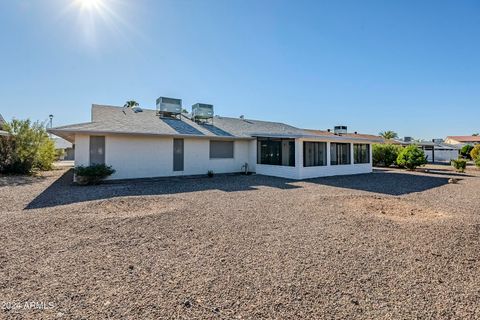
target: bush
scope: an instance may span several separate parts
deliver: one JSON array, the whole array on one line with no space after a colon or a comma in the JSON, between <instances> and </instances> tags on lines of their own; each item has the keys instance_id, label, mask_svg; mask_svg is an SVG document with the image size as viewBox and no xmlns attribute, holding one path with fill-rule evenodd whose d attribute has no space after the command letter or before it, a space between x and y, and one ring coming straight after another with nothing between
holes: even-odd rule
<instances>
[{"instance_id":1,"label":"bush","mask_svg":"<svg viewBox=\"0 0 480 320\"><path fill-rule=\"evenodd\" d=\"M459 172L462 172L462 174L465 170L467 165L467 161L464 159L459 158L459 159L451 161L451 165Z\"/></svg>"},{"instance_id":2,"label":"bush","mask_svg":"<svg viewBox=\"0 0 480 320\"><path fill-rule=\"evenodd\" d=\"M372 158L374 166L383 166L388 167L396 163L397 158L399 153L402 148L401 146L392 144L374 144L372 148Z\"/></svg>"},{"instance_id":3,"label":"bush","mask_svg":"<svg viewBox=\"0 0 480 320\"><path fill-rule=\"evenodd\" d=\"M14 173L14 168L18 163L18 158L15 152L15 139L11 136L6 137L4 136L0 136L0 173Z\"/></svg>"},{"instance_id":4,"label":"bush","mask_svg":"<svg viewBox=\"0 0 480 320\"><path fill-rule=\"evenodd\" d=\"M208 170L210 171L207 171L207 176L211 178L214 176L214 172L212 170Z\"/></svg>"},{"instance_id":5,"label":"bush","mask_svg":"<svg viewBox=\"0 0 480 320\"><path fill-rule=\"evenodd\" d=\"M107 177L115 173L115 170L110 166L103 164L95 164L97 165L83 166L77 166L74 170L76 177L76 182L82 185L88 185L97 184Z\"/></svg>"},{"instance_id":6,"label":"bush","mask_svg":"<svg viewBox=\"0 0 480 320\"><path fill-rule=\"evenodd\" d=\"M475 160L475 164L477 168L480 168L480 157L479 157Z\"/></svg>"},{"instance_id":7,"label":"bush","mask_svg":"<svg viewBox=\"0 0 480 320\"><path fill-rule=\"evenodd\" d=\"M466 144L468 145L463 146L460 151L461 156L467 159L471 159L471 158L470 154L474 147L471 145Z\"/></svg>"},{"instance_id":8,"label":"bush","mask_svg":"<svg viewBox=\"0 0 480 320\"><path fill-rule=\"evenodd\" d=\"M397 158L397 164L400 166L405 167L410 170L413 170L420 166L427 164L427 160L424 151L420 149L415 145L410 145L401 150Z\"/></svg>"},{"instance_id":9,"label":"bush","mask_svg":"<svg viewBox=\"0 0 480 320\"><path fill-rule=\"evenodd\" d=\"M44 124L37 122L33 123L29 120L18 120L14 119L11 123L4 124L4 129L10 133L11 137L2 137L2 156L0 156L0 172L4 173L27 174L37 170L51 170L55 159L55 150L54 143L49 137L45 129ZM7 154L3 155L5 149Z\"/></svg>"},{"instance_id":10,"label":"bush","mask_svg":"<svg viewBox=\"0 0 480 320\"><path fill-rule=\"evenodd\" d=\"M478 144L471 150L470 155L470 157L475 161L479 159L480 159L480 144Z\"/></svg>"}]
</instances>

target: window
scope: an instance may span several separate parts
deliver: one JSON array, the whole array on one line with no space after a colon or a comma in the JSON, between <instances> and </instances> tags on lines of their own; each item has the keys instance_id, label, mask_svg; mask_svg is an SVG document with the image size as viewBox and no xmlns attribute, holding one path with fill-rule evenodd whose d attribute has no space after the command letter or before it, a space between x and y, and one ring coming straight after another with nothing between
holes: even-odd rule
<instances>
[{"instance_id":1,"label":"window","mask_svg":"<svg viewBox=\"0 0 480 320\"><path fill-rule=\"evenodd\" d=\"M210 158L213 159L229 159L234 158L234 142L232 141L210 141Z\"/></svg>"},{"instance_id":2,"label":"window","mask_svg":"<svg viewBox=\"0 0 480 320\"><path fill-rule=\"evenodd\" d=\"M331 165L342 165L349 164L351 163L351 159L350 144L348 143L331 143Z\"/></svg>"},{"instance_id":3,"label":"window","mask_svg":"<svg viewBox=\"0 0 480 320\"><path fill-rule=\"evenodd\" d=\"M257 138L257 163L260 164L274 165L287 166L295 166L295 143L294 139L283 139L261 138Z\"/></svg>"},{"instance_id":4,"label":"window","mask_svg":"<svg viewBox=\"0 0 480 320\"><path fill-rule=\"evenodd\" d=\"M354 162L355 164L359 164L370 163L370 146L367 144L354 144Z\"/></svg>"},{"instance_id":5,"label":"window","mask_svg":"<svg viewBox=\"0 0 480 320\"><path fill-rule=\"evenodd\" d=\"M101 164L105 164L105 137L103 136L90 136L89 152L90 154L90 165Z\"/></svg>"},{"instance_id":6,"label":"window","mask_svg":"<svg viewBox=\"0 0 480 320\"><path fill-rule=\"evenodd\" d=\"M304 142L303 147L304 145L304 167L323 166L327 165L327 161L326 142Z\"/></svg>"}]
</instances>

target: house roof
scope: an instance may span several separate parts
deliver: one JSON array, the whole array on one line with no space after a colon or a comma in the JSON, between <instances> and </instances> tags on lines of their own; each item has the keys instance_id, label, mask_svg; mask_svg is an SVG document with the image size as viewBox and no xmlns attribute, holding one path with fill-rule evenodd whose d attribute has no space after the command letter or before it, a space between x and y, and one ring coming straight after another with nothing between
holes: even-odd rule
<instances>
[{"instance_id":1,"label":"house roof","mask_svg":"<svg viewBox=\"0 0 480 320\"><path fill-rule=\"evenodd\" d=\"M430 146L428 147L434 147L435 149L450 150L457 150L461 149L458 146L442 142L424 141L413 141L393 140L387 140L386 143L394 144L399 145L405 146L412 145L412 144L424 147Z\"/></svg>"},{"instance_id":2,"label":"house roof","mask_svg":"<svg viewBox=\"0 0 480 320\"><path fill-rule=\"evenodd\" d=\"M0 113L0 137L1 136L9 136L10 134L6 131L1 130L3 127L3 126L6 122Z\"/></svg>"},{"instance_id":3,"label":"house roof","mask_svg":"<svg viewBox=\"0 0 480 320\"><path fill-rule=\"evenodd\" d=\"M54 137L53 140L55 145L55 149L63 149L72 148L72 143L62 138L58 137Z\"/></svg>"},{"instance_id":4,"label":"house roof","mask_svg":"<svg viewBox=\"0 0 480 320\"><path fill-rule=\"evenodd\" d=\"M455 140L461 142L479 142L480 144L480 136L448 136L447 139Z\"/></svg>"},{"instance_id":5,"label":"house roof","mask_svg":"<svg viewBox=\"0 0 480 320\"><path fill-rule=\"evenodd\" d=\"M379 136L367 134L353 133L340 134L336 134L330 131L321 130L307 129L306 128L307 131L320 136L331 137L343 137L347 138L368 140L374 142L384 142L383 138Z\"/></svg>"},{"instance_id":6,"label":"house roof","mask_svg":"<svg viewBox=\"0 0 480 320\"><path fill-rule=\"evenodd\" d=\"M314 131L297 128L283 123L246 119L215 116L212 125L204 124L199 124L191 120L188 116L182 115L181 120L161 118L156 114L156 110L146 109L136 113L130 109L126 109L122 107L101 105L92 105L92 122L82 123L48 129L48 131L69 141L74 143L74 134L128 134L169 136L228 139L251 139L255 137L272 137L295 138L305 137L318 138L326 136L320 135ZM366 137L347 137L332 135L327 136L335 140L357 139L365 141Z\"/></svg>"}]
</instances>

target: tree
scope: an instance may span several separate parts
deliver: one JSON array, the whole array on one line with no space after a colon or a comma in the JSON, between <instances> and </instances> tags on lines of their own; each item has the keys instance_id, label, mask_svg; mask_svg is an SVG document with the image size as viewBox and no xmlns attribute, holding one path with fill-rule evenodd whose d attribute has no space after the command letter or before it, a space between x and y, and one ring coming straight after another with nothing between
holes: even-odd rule
<instances>
[{"instance_id":1,"label":"tree","mask_svg":"<svg viewBox=\"0 0 480 320\"><path fill-rule=\"evenodd\" d=\"M478 133L473 133L472 136L479 136L480 134Z\"/></svg>"},{"instance_id":2,"label":"tree","mask_svg":"<svg viewBox=\"0 0 480 320\"><path fill-rule=\"evenodd\" d=\"M11 154L8 158L9 164L1 169L6 173L22 173L20 174L30 173L34 170L48 170L52 169L56 154L54 143L49 137L46 131L44 123L36 122L33 123L29 120L19 120L15 119L10 123L5 124L4 127L11 135L11 139L2 141L3 146L2 148L9 151Z\"/></svg>"},{"instance_id":3,"label":"tree","mask_svg":"<svg viewBox=\"0 0 480 320\"><path fill-rule=\"evenodd\" d=\"M476 144L478 145L474 145L476 146L471 150L470 155L472 159L472 160L477 161L475 160L480 160L480 144Z\"/></svg>"},{"instance_id":4,"label":"tree","mask_svg":"<svg viewBox=\"0 0 480 320\"><path fill-rule=\"evenodd\" d=\"M424 151L420 149L417 145L410 145L401 150L397 158L397 164L400 166L405 167L410 170L413 170L420 166L427 164L427 160Z\"/></svg>"},{"instance_id":5,"label":"tree","mask_svg":"<svg viewBox=\"0 0 480 320\"><path fill-rule=\"evenodd\" d=\"M128 100L130 101L126 101L125 105L124 103L124 108L133 108L139 106L139 103L134 100Z\"/></svg>"},{"instance_id":6,"label":"tree","mask_svg":"<svg viewBox=\"0 0 480 320\"><path fill-rule=\"evenodd\" d=\"M388 167L396 163L396 160L400 151L402 148L401 146L392 144L374 144L372 147L372 158L374 166L383 166Z\"/></svg>"},{"instance_id":7,"label":"tree","mask_svg":"<svg viewBox=\"0 0 480 320\"><path fill-rule=\"evenodd\" d=\"M15 153L15 142L14 137L10 136L0 136L0 173L4 173L13 172L15 164L18 163L18 158Z\"/></svg>"},{"instance_id":8,"label":"tree","mask_svg":"<svg viewBox=\"0 0 480 320\"><path fill-rule=\"evenodd\" d=\"M393 139L394 139L398 138L398 134L396 132L392 131L389 130L389 131L380 132L379 135L383 137L383 138L388 140Z\"/></svg>"},{"instance_id":9,"label":"tree","mask_svg":"<svg viewBox=\"0 0 480 320\"><path fill-rule=\"evenodd\" d=\"M474 147L472 145L466 144L468 145L465 145L461 148L460 153L461 156L468 159L472 159L471 158L470 154Z\"/></svg>"}]
</instances>

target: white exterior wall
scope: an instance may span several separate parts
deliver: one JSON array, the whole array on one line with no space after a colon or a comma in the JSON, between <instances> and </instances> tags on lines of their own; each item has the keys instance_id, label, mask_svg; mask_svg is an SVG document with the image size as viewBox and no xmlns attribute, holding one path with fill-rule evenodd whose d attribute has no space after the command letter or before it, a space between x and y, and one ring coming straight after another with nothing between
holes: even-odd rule
<instances>
[{"instance_id":1,"label":"white exterior wall","mask_svg":"<svg viewBox=\"0 0 480 320\"><path fill-rule=\"evenodd\" d=\"M173 171L173 138L126 135L106 135L105 140L105 160L107 165L111 165L117 172L108 179L141 178L206 174L210 169L215 173L226 173L241 172L243 164L248 163L249 171L264 175L282 177L292 179L304 179L328 176L357 174L368 173L372 172L372 149L370 144L370 164L330 165L330 142L323 140L295 139L295 167L257 164L257 140L234 140L234 159L209 159L209 139L184 138L184 171ZM303 167L303 141L312 141L327 142L327 165L316 167ZM89 165L89 135L75 135L75 166L84 165ZM353 141L340 141L351 144L351 154L353 163Z\"/></svg>"},{"instance_id":2,"label":"white exterior wall","mask_svg":"<svg viewBox=\"0 0 480 320\"><path fill-rule=\"evenodd\" d=\"M223 173L240 172L243 165L250 161L249 152L251 141L238 140L234 141L234 159L210 159L209 154L210 147L208 139L184 138L184 171L173 171L173 138L124 135L106 135L105 140L105 163L111 166L117 171L109 179L147 178L154 177L208 174L209 169L216 173ZM76 146L75 165L89 165L89 136L77 135L75 139Z\"/></svg>"},{"instance_id":3,"label":"white exterior wall","mask_svg":"<svg viewBox=\"0 0 480 320\"><path fill-rule=\"evenodd\" d=\"M296 152L295 161L295 167L271 165L266 165L256 164L256 173L265 175L282 177L292 179L304 179L340 175L346 175L370 173L373 171L372 158L372 146L370 143L370 163L366 164L353 164L354 160L353 143L361 143L363 142L345 141L338 141L338 142L351 144L351 158L352 164L346 165L330 165L330 142L323 140L295 139L295 148ZM309 167L303 167L303 141L327 142L327 166Z\"/></svg>"},{"instance_id":4,"label":"white exterior wall","mask_svg":"<svg viewBox=\"0 0 480 320\"><path fill-rule=\"evenodd\" d=\"M89 136L87 135L75 135L75 151L74 162L75 166L88 166L89 164Z\"/></svg>"},{"instance_id":5,"label":"white exterior wall","mask_svg":"<svg viewBox=\"0 0 480 320\"><path fill-rule=\"evenodd\" d=\"M327 166L309 167L303 167L303 141L313 141L308 139L300 139L300 144L299 155L301 159L299 162L301 166L299 174L300 179L304 179L340 175L348 175L370 173L373 171L372 158L372 146L370 143L366 143L355 141L325 141L315 140L318 142L327 142ZM330 142L350 143L351 160L351 164L341 165L330 165L331 158L330 155ZM370 151L370 163L366 164L354 164L354 151L353 144L370 144L369 153Z\"/></svg>"},{"instance_id":6,"label":"white exterior wall","mask_svg":"<svg viewBox=\"0 0 480 320\"><path fill-rule=\"evenodd\" d=\"M249 145L250 141L244 141L238 140L234 141L234 159L210 159L210 141L207 139L184 139L184 171L180 172L175 172L176 175L189 175L206 174L210 169L215 173L226 173L241 172L244 164L249 162ZM172 160L172 169L173 167L173 154L170 152Z\"/></svg>"},{"instance_id":7,"label":"white exterior wall","mask_svg":"<svg viewBox=\"0 0 480 320\"><path fill-rule=\"evenodd\" d=\"M298 151L299 150L299 139L295 139L295 167L291 166L270 165L260 164L256 163L256 173L269 176L274 176L286 178L291 179L300 179L299 171L300 169L299 164L300 156ZM257 151L257 143L255 140L255 158Z\"/></svg>"}]
</instances>

